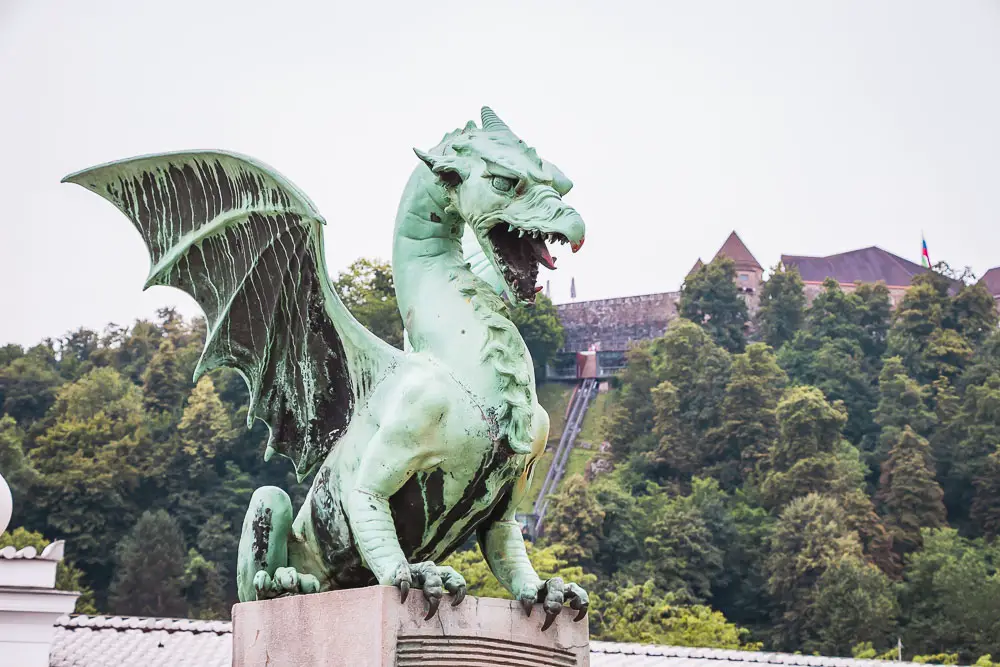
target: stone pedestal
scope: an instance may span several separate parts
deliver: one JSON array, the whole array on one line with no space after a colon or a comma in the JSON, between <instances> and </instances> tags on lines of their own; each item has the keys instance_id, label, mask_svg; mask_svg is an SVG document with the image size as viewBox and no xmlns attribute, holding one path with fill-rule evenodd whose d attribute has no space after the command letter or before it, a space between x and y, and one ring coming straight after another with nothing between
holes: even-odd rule
<instances>
[{"instance_id":1,"label":"stone pedestal","mask_svg":"<svg viewBox=\"0 0 1000 667\"><path fill-rule=\"evenodd\" d=\"M589 667L588 621L572 622L574 612L567 608L543 634L540 629L545 616L538 604L529 619L516 601L468 597L457 607L450 607L451 596L444 599L436 617L424 622L426 603L420 590L412 590L406 603L401 605L397 588L376 586L365 588L295 596L272 600L236 604L233 609L233 667L482 667L495 665L509 667Z\"/></svg>"}]
</instances>

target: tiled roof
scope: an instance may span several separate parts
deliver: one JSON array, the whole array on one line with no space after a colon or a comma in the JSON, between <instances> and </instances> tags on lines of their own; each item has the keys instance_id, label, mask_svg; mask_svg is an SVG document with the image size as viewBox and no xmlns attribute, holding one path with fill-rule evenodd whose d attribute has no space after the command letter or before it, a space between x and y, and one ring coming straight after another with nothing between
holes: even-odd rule
<instances>
[{"instance_id":1,"label":"tiled roof","mask_svg":"<svg viewBox=\"0 0 1000 667\"><path fill-rule=\"evenodd\" d=\"M57 621L55 639L50 658L50 667L228 667L231 663L231 623L222 621L120 617L63 616ZM886 667L885 662L774 653L620 643L593 641L591 645L591 667L726 667L722 663L750 663L807 667ZM892 663L896 667L915 667L915 663Z\"/></svg>"},{"instance_id":2,"label":"tiled roof","mask_svg":"<svg viewBox=\"0 0 1000 667\"><path fill-rule=\"evenodd\" d=\"M64 616L57 621L54 643L50 655L50 667L228 667L231 663L232 632L230 622L159 618Z\"/></svg>"},{"instance_id":3,"label":"tiled roof","mask_svg":"<svg viewBox=\"0 0 1000 667\"><path fill-rule=\"evenodd\" d=\"M1000 296L1000 265L987 271L982 277L981 281L995 298L996 297Z\"/></svg>"},{"instance_id":4,"label":"tiled roof","mask_svg":"<svg viewBox=\"0 0 1000 667\"><path fill-rule=\"evenodd\" d=\"M702 648L648 645L591 641L591 667L725 667L719 663L728 662L785 665L796 667L886 667L886 661L864 660L780 653L757 652ZM916 667L917 663L891 662L894 667Z\"/></svg>"},{"instance_id":5,"label":"tiled roof","mask_svg":"<svg viewBox=\"0 0 1000 667\"><path fill-rule=\"evenodd\" d=\"M746 246L734 230L712 260L722 257L726 257L734 261L737 268L755 270L763 270L759 263Z\"/></svg>"},{"instance_id":6,"label":"tiled roof","mask_svg":"<svg viewBox=\"0 0 1000 667\"><path fill-rule=\"evenodd\" d=\"M830 276L842 284L852 284L856 282L871 283L882 281L889 286L908 286L913 277L928 270L920 265L877 247L870 247L823 257L781 255L781 261L788 268L797 268L803 280L809 282L821 282Z\"/></svg>"}]
</instances>

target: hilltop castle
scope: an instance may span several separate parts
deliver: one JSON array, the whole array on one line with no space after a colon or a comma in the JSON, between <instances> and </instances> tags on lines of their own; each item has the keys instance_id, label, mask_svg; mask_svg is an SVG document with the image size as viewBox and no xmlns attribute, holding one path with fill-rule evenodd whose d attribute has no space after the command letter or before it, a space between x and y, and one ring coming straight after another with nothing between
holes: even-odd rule
<instances>
[{"instance_id":1,"label":"hilltop castle","mask_svg":"<svg viewBox=\"0 0 1000 667\"><path fill-rule=\"evenodd\" d=\"M634 342L656 338L663 335L670 321L678 317L679 291L559 304L557 309L564 328L565 340L562 352L564 358L554 363L555 377L561 376L560 369L568 373L577 352L595 350L598 355L598 364L608 373L624 365L624 352ZM781 254L781 262L787 269L796 268L804 281L806 298L809 303L820 291L825 278L834 278L846 292L853 291L858 283L882 282L888 287L893 307L899 303L914 277L929 270L915 263L875 246L822 257ZM752 316L757 312L764 269L734 230L712 259L727 257L735 263L737 284ZM984 275L981 282L990 290L1000 310L1000 267L994 267ZM704 264L699 257L687 276L701 268Z\"/></svg>"}]
</instances>

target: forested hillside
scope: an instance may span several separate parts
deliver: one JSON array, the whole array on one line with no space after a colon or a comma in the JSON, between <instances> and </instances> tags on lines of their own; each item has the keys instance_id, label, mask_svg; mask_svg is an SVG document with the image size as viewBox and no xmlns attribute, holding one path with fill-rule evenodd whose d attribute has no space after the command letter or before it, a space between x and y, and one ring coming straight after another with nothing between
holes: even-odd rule
<instances>
[{"instance_id":1,"label":"forested hillside","mask_svg":"<svg viewBox=\"0 0 1000 667\"><path fill-rule=\"evenodd\" d=\"M573 578L594 593L590 625L596 638L738 648L761 644L770 649L872 657L893 650L901 637L904 655L967 661L1000 651L1000 451L1000 336L990 294L934 273L919 277L892 314L886 287L866 284L847 294L831 281L808 309L798 274L776 270L765 285L758 320L748 333L745 307L732 281L732 264L721 260L687 279L680 313L664 337L633 349L598 435L611 443L615 471L587 480L578 475L564 481L532 557L542 575ZM240 376L223 369L191 382L204 337L204 324L164 309L155 320L74 333L29 348L0 347L0 468L15 492L15 531L0 538L0 545L65 538L70 562L60 573L61 586L90 588L82 608L120 614L226 617L236 594L233 567L240 525L252 490L263 483L280 485L300 504L308 486L296 484L287 460L262 461L264 426L246 429L246 389ZM386 339L401 346L402 334L388 267L362 260L339 277L338 290L360 319ZM550 302L533 312L518 311L517 320L540 364L559 347L561 335ZM503 594L474 549L451 557L475 594Z\"/></svg>"}]
</instances>

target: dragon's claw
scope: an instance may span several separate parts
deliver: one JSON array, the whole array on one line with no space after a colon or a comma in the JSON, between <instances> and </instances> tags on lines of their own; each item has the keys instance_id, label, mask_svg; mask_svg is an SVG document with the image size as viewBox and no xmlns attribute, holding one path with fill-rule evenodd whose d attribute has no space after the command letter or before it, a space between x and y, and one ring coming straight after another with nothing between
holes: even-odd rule
<instances>
[{"instance_id":1,"label":"dragon's claw","mask_svg":"<svg viewBox=\"0 0 1000 667\"><path fill-rule=\"evenodd\" d=\"M534 602L541 602L546 617L540 630L545 631L554 623L557 616L561 613L565 601L577 613L573 621L581 621L587 614L589 603L589 596L581 587L573 583L566 584L560 577L555 577L542 583L530 583L523 586L518 598L526 614L530 617Z\"/></svg>"},{"instance_id":2,"label":"dragon's claw","mask_svg":"<svg viewBox=\"0 0 1000 667\"><path fill-rule=\"evenodd\" d=\"M311 574L301 574L293 567L280 567L275 570L273 577L265 570L260 570L254 575L253 584L258 600L268 599L303 593L314 593L320 590L319 580Z\"/></svg>"},{"instance_id":3,"label":"dragon's claw","mask_svg":"<svg viewBox=\"0 0 1000 667\"><path fill-rule=\"evenodd\" d=\"M441 600L446 592L454 596L451 606L456 606L463 601L467 593L467 585L465 579L456 571L452 568L447 566L438 566L431 562L427 561L410 565L403 563L398 569L393 583L401 589L401 602L405 602L406 598L411 587L421 589L428 604L425 620L429 620L435 616L440 606Z\"/></svg>"}]
</instances>

